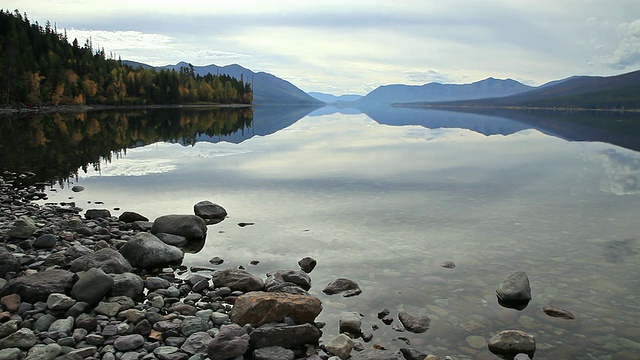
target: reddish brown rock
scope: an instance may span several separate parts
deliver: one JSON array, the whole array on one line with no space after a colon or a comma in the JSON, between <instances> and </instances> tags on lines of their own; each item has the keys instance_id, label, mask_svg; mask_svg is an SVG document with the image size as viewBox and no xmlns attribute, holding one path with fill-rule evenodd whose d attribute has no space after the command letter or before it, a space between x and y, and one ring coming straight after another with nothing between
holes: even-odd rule
<instances>
[{"instance_id":1,"label":"reddish brown rock","mask_svg":"<svg viewBox=\"0 0 640 360\"><path fill-rule=\"evenodd\" d=\"M251 292L238 297L231 312L231 320L235 323L240 325L251 324L257 327L272 322L281 322L285 316L293 319L296 324L312 323L322 310L322 305L320 300L316 297L286 293L272 292Z\"/></svg>"},{"instance_id":2,"label":"reddish brown rock","mask_svg":"<svg viewBox=\"0 0 640 360\"><path fill-rule=\"evenodd\" d=\"M10 294L0 298L0 303L4 308L10 312L15 312L19 309L21 302L21 297L17 294L13 293L15 294Z\"/></svg>"}]
</instances>

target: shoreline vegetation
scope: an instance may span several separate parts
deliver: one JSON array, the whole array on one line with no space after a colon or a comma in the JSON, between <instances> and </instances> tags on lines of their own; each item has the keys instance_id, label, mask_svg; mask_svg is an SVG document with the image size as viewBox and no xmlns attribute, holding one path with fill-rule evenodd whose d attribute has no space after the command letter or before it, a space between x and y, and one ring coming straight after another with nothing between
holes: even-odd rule
<instances>
[{"instance_id":1,"label":"shoreline vegetation","mask_svg":"<svg viewBox=\"0 0 640 360\"><path fill-rule=\"evenodd\" d=\"M160 104L138 105L104 105L100 104L80 105L39 106L35 107L0 107L0 116L5 115L14 115L38 113L77 113L93 111L118 110L156 109L169 109L192 108L196 109L217 108L250 108L255 105L249 104L236 103L230 104L224 104L214 103L206 104Z\"/></svg>"},{"instance_id":2,"label":"shoreline vegetation","mask_svg":"<svg viewBox=\"0 0 640 360\"><path fill-rule=\"evenodd\" d=\"M470 110L479 109L515 110L528 111L547 111L580 112L582 111L587 112L591 111L596 112L610 112L615 113L636 112L640 112L640 108L633 108L629 109L623 108L589 108L566 106L553 106L549 107L529 106L508 106L486 105L451 105L432 103L393 103L391 107L420 108L447 109L466 109Z\"/></svg>"}]
</instances>

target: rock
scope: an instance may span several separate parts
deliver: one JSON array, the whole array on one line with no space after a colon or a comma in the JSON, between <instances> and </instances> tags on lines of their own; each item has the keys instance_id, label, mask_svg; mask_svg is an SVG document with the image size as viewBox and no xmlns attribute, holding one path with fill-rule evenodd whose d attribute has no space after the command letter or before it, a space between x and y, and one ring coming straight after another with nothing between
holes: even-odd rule
<instances>
[{"instance_id":1,"label":"rock","mask_svg":"<svg viewBox=\"0 0 640 360\"><path fill-rule=\"evenodd\" d=\"M206 221L209 221L213 223L222 221L227 215L227 211L221 206L210 201L204 200L199 202L194 205L194 211L195 215L201 218Z\"/></svg>"},{"instance_id":2,"label":"rock","mask_svg":"<svg viewBox=\"0 0 640 360\"><path fill-rule=\"evenodd\" d=\"M46 303L48 308L55 311L62 310L67 310L76 304L76 300L64 294L57 293L53 293L48 296Z\"/></svg>"},{"instance_id":3,"label":"rock","mask_svg":"<svg viewBox=\"0 0 640 360\"><path fill-rule=\"evenodd\" d=\"M401 348L399 349L401 353L406 360L426 360L427 354L424 353L416 349L410 348Z\"/></svg>"},{"instance_id":4,"label":"rock","mask_svg":"<svg viewBox=\"0 0 640 360\"><path fill-rule=\"evenodd\" d=\"M360 334L361 327L362 323L362 315L357 312L341 312L339 320L339 329L340 333L346 332L357 335Z\"/></svg>"},{"instance_id":5,"label":"rock","mask_svg":"<svg viewBox=\"0 0 640 360\"><path fill-rule=\"evenodd\" d=\"M317 298L310 296L282 293L273 293L261 292L255 291L239 296L236 300L234 306L231 311L230 315L233 322L242 325L251 324L258 326L272 322L281 322L285 317L289 317L297 324L312 323L322 310L322 306L321 301Z\"/></svg>"},{"instance_id":6,"label":"rock","mask_svg":"<svg viewBox=\"0 0 640 360\"><path fill-rule=\"evenodd\" d=\"M452 261L443 261L440 265L441 267L451 269L456 267L455 263Z\"/></svg>"},{"instance_id":7,"label":"rock","mask_svg":"<svg viewBox=\"0 0 640 360\"><path fill-rule=\"evenodd\" d=\"M351 360L405 360L405 359L400 351L395 352L391 352L387 350L383 350L374 348L370 348L359 353L352 357ZM431 360L428 355L424 360Z\"/></svg>"},{"instance_id":8,"label":"rock","mask_svg":"<svg viewBox=\"0 0 640 360\"><path fill-rule=\"evenodd\" d=\"M135 212L127 211L125 211L117 218L121 221L127 223L133 223L137 221L149 222L148 221L150 220L148 218Z\"/></svg>"},{"instance_id":9,"label":"rock","mask_svg":"<svg viewBox=\"0 0 640 360\"><path fill-rule=\"evenodd\" d=\"M340 334L329 341L325 346L327 351L330 355L334 355L339 357L340 359L345 360L349 357L354 345L353 340L345 334Z\"/></svg>"},{"instance_id":10,"label":"rock","mask_svg":"<svg viewBox=\"0 0 640 360\"><path fill-rule=\"evenodd\" d=\"M0 359L7 360L20 360L22 357L22 352L20 349L16 348L8 348L0 350Z\"/></svg>"},{"instance_id":11,"label":"rock","mask_svg":"<svg viewBox=\"0 0 640 360\"><path fill-rule=\"evenodd\" d=\"M69 317L62 319L55 320L50 326L48 330L51 333L63 333L68 336L72 332L74 327L75 321L73 317L69 316Z\"/></svg>"},{"instance_id":12,"label":"rock","mask_svg":"<svg viewBox=\"0 0 640 360\"><path fill-rule=\"evenodd\" d=\"M18 273L20 269L20 263L10 252L0 251L0 278L5 279L8 273Z\"/></svg>"},{"instance_id":13,"label":"rock","mask_svg":"<svg viewBox=\"0 0 640 360\"><path fill-rule=\"evenodd\" d=\"M180 348L183 351L191 355L200 354L207 354L208 344L211 342L212 338L207 332L201 331L203 332L196 332L190 335L182 345Z\"/></svg>"},{"instance_id":14,"label":"rock","mask_svg":"<svg viewBox=\"0 0 640 360\"><path fill-rule=\"evenodd\" d=\"M89 220L93 220L103 218L107 218L111 217L111 212L107 209L88 209L85 213L85 219Z\"/></svg>"},{"instance_id":15,"label":"rock","mask_svg":"<svg viewBox=\"0 0 640 360\"><path fill-rule=\"evenodd\" d=\"M415 333L422 333L426 331L429 327L430 323L430 318L427 316L412 316L405 312L398 312L398 318L406 330Z\"/></svg>"},{"instance_id":16,"label":"rock","mask_svg":"<svg viewBox=\"0 0 640 360\"><path fill-rule=\"evenodd\" d=\"M305 272L297 270L278 270L276 271L267 273L267 280L265 283L265 288L269 291L269 289L274 286L279 285L286 283L291 283L296 285L307 291L311 288L311 278Z\"/></svg>"},{"instance_id":17,"label":"rock","mask_svg":"<svg viewBox=\"0 0 640 360\"><path fill-rule=\"evenodd\" d=\"M338 278L327 285L322 291L324 293L328 295L341 294L345 297L355 296L362 292L357 283L351 280L343 278Z\"/></svg>"},{"instance_id":18,"label":"rock","mask_svg":"<svg viewBox=\"0 0 640 360\"><path fill-rule=\"evenodd\" d=\"M100 268L92 268L87 271L78 275L78 280L74 285L71 291L71 296L75 298L76 300L86 302L90 304L97 304L112 288L114 281L112 277L107 274Z\"/></svg>"},{"instance_id":19,"label":"rock","mask_svg":"<svg viewBox=\"0 0 640 360\"><path fill-rule=\"evenodd\" d=\"M149 277L144 280L145 286L148 290L153 291L160 289L166 289L170 287L171 283L167 280L163 278L157 277Z\"/></svg>"},{"instance_id":20,"label":"rock","mask_svg":"<svg viewBox=\"0 0 640 360\"><path fill-rule=\"evenodd\" d=\"M301 270L305 272L305 273L309 273L315 268L317 264L316 260L310 257L306 257L298 261L298 265L300 266Z\"/></svg>"},{"instance_id":21,"label":"rock","mask_svg":"<svg viewBox=\"0 0 640 360\"><path fill-rule=\"evenodd\" d=\"M469 335L471 336L467 336L466 340L469 346L474 349L479 349L483 348L487 346L487 343L485 337L481 336L473 335Z\"/></svg>"},{"instance_id":22,"label":"rock","mask_svg":"<svg viewBox=\"0 0 640 360\"><path fill-rule=\"evenodd\" d=\"M253 329L250 334L250 344L255 349L264 347L279 346L286 348L292 348L301 347L308 344L317 345L321 335L319 330L315 325L307 323L299 325L273 324L269 324Z\"/></svg>"},{"instance_id":23,"label":"rock","mask_svg":"<svg viewBox=\"0 0 640 360\"><path fill-rule=\"evenodd\" d=\"M499 285L496 291L499 303L503 306L520 310L525 308L531 299L531 292L529 280L525 272L520 271L512 274Z\"/></svg>"},{"instance_id":24,"label":"rock","mask_svg":"<svg viewBox=\"0 0 640 360\"><path fill-rule=\"evenodd\" d=\"M104 315L110 317L116 316L120 310L121 309L121 305L119 303L115 302L102 302L102 301L98 303L98 304L94 309L94 311L98 314Z\"/></svg>"},{"instance_id":25,"label":"rock","mask_svg":"<svg viewBox=\"0 0 640 360\"><path fill-rule=\"evenodd\" d=\"M224 261L223 259L217 256L216 256L209 260L209 264L210 263L214 265L221 265Z\"/></svg>"},{"instance_id":26,"label":"rock","mask_svg":"<svg viewBox=\"0 0 640 360\"><path fill-rule=\"evenodd\" d=\"M137 233L135 236L122 246L119 250L126 260L133 266L137 268L148 269L160 268L168 265L180 263L184 255L182 251L178 248L164 243L155 236L148 233Z\"/></svg>"},{"instance_id":27,"label":"rock","mask_svg":"<svg viewBox=\"0 0 640 360\"><path fill-rule=\"evenodd\" d=\"M165 215L156 219L153 223L151 230L152 234L161 233L165 233L182 236L190 240L198 240L202 239L206 236L207 230L205 221L201 218L195 215Z\"/></svg>"},{"instance_id":28,"label":"rock","mask_svg":"<svg viewBox=\"0 0 640 360\"><path fill-rule=\"evenodd\" d=\"M522 331L516 330L505 330L497 334L490 339L488 345L488 349L497 356L507 359L513 359L517 354L522 353L527 355L532 359L536 348L535 340L534 336Z\"/></svg>"},{"instance_id":29,"label":"rock","mask_svg":"<svg viewBox=\"0 0 640 360\"><path fill-rule=\"evenodd\" d=\"M286 349L282 347L276 346L266 347L254 350L253 355L253 360L294 360L295 356L294 352L292 350Z\"/></svg>"},{"instance_id":30,"label":"rock","mask_svg":"<svg viewBox=\"0 0 640 360\"><path fill-rule=\"evenodd\" d=\"M208 346L208 355L211 360L224 360L233 359L242 355L247 351L250 337L243 328L236 324L231 324L229 325L224 325L220 328L220 332L212 339Z\"/></svg>"},{"instance_id":31,"label":"rock","mask_svg":"<svg viewBox=\"0 0 640 360\"><path fill-rule=\"evenodd\" d=\"M4 308L10 312L17 312L22 302L21 298L19 294L13 293L15 294L12 294L6 295L1 298L0 299L0 303Z\"/></svg>"},{"instance_id":32,"label":"rock","mask_svg":"<svg viewBox=\"0 0 640 360\"><path fill-rule=\"evenodd\" d=\"M96 328L97 324L97 319L89 314L83 313L76 318L76 328L86 329L84 330L92 331Z\"/></svg>"},{"instance_id":33,"label":"rock","mask_svg":"<svg viewBox=\"0 0 640 360\"><path fill-rule=\"evenodd\" d=\"M69 293L74 283L74 274L68 271L59 269L53 269L30 275L26 275L10 280L0 292L0 296L13 293L17 293L25 301L32 303L39 301L45 302L51 293Z\"/></svg>"},{"instance_id":34,"label":"rock","mask_svg":"<svg viewBox=\"0 0 640 360\"><path fill-rule=\"evenodd\" d=\"M575 316L569 311L552 305L548 305L542 308L542 309L544 313L550 316L569 320L574 319L575 319Z\"/></svg>"},{"instance_id":35,"label":"rock","mask_svg":"<svg viewBox=\"0 0 640 360\"><path fill-rule=\"evenodd\" d=\"M71 191L76 192L80 192L85 190L84 186L76 185L71 188Z\"/></svg>"},{"instance_id":36,"label":"rock","mask_svg":"<svg viewBox=\"0 0 640 360\"><path fill-rule=\"evenodd\" d=\"M66 254L66 255L72 259L75 259L87 254L93 253L93 250L90 249L85 246L77 244L75 244L67 249Z\"/></svg>"},{"instance_id":37,"label":"rock","mask_svg":"<svg viewBox=\"0 0 640 360\"><path fill-rule=\"evenodd\" d=\"M4 338L0 339L0 349L13 348L28 349L32 347L36 344L37 339L35 335L32 330L26 328L22 328Z\"/></svg>"},{"instance_id":38,"label":"rock","mask_svg":"<svg viewBox=\"0 0 640 360\"><path fill-rule=\"evenodd\" d=\"M18 320L10 320L5 323L0 324L0 338L3 338L17 331L19 322Z\"/></svg>"},{"instance_id":39,"label":"rock","mask_svg":"<svg viewBox=\"0 0 640 360\"><path fill-rule=\"evenodd\" d=\"M209 329L207 322L200 318L196 316L187 316L182 322L180 328L181 333L184 337L188 337L193 334L199 332L205 332Z\"/></svg>"},{"instance_id":40,"label":"rock","mask_svg":"<svg viewBox=\"0 0 640 360\"><path fill-rule=\"evenodd\" d=\"M70 271L75 272L86 271L92 268L99 268L108 274L119 274L132 271L132 266L119 252L110 248L104 248L99 250L82 256L72 261L70 265Z\"/></svg>"},{"instance_id":41,"label":"rock","mask_svg":"<svg viewBox=\"0 0 640 360\"><path fill-rule=\"evenodd\" d=\"M134 350L140 348L144 345L145 341L144 336L137 334L133 334L131 335L127 335L118 337L113 344L114 348L119 351L127 351Z\"/></svg>"},{"instance_id":42,"label":"rock","mask_svg":"<svg viewBox=\"0 0 640 360\"><path fill-rule=\"evenodd\" d=\"M226 269L215 271L212 275L212 281L216 287L228 287L233 291L251 292L252 291L260 291L264 289L264 282L259 278L246 271L238 269Z\"/></svg>"},{"instance_id":43,"label":"rock","mask_svg":"<svg viewBox=\"0 0 640 360\"><path fill-rule=\"evenodd\" d=\"M107 295L108 297L125 296L137 301L141 300L144 296L144 282L140 276L129 272L118 274L110 274L114 281L113 285Z\"/></svg>"},{"instance_id":44,"label":"rock","mask_svg":"<svg viewBox=\"0 0 640 360\"><path fill-rule=\"evenodd\" d=\"M34 220L27 216L23 215L18 218L13 224L7 233L10 238L23 239L29 239L33 235L36 230L36 226Z\"/></svg>"},{"instance_id":45,"label":"rock","mask_svg":"<svg viewBox=\"0 0 640 360\"><path fill-rule=\"evenodd\" d=\"M166 244L178 247L182 247L188 244L188 239L183 236L176 235L164 233L158 233L156 234L155 234L160 240Z\"/></svg>"},{"instance_id":46,"label":"rock","mask_svg":"<svg viewBox=\"0 0 640 360\"><path fill-rule=\"evenodd\" d=\"M32 348L25 360L50 360L55 359L58 355L62 353L62 348L58 343L54 343L43 346L40 346Z\"/></svg>"},{"instance_id":47,"label":"rock","mask_svg":"<svg viewBox=\"0 0 640 360\"><path fill-rule=\"evenodd\" d=\"M59 238L55 235L51 234L46 234L38 237L33 243L33 248L38 249L50 249L54 248L57 243L58 239Z\"/></svg>"}]
</instances>

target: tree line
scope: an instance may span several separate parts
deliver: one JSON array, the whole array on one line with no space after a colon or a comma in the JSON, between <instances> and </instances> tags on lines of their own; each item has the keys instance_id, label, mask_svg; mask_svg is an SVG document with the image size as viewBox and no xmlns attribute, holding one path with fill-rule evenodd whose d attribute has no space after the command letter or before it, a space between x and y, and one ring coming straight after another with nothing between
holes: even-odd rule
<instances>
[{"instance_id":1,"label":"tree line","mask_svg":"<svg viewBox=\"0 0 640 360\"><path fill-rule=\"evenodd\" d=\"M251 104L253 99L251 84L225 75L197 75L192 65L177 70L135 68L106 55L104 49L94 50L90 39L81 46L76 38L70 43L65 32L61 34L48 20L43 28L38 22L31 23L26 13L22 14L17 10L13 12L0 9L0 105L5 106L76 105L95 104L118 105L183 104L205 103L238 104Z\"/></svg>"}]
</instances>

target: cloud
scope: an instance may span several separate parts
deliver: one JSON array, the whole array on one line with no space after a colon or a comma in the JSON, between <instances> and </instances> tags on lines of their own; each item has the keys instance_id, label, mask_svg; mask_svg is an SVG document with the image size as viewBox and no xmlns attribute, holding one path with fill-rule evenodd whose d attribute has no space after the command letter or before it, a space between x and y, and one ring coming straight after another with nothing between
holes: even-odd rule
<instances>
[{"instance_id":1,"label":"cloud","mask_svg":"<svg viewBox=\"0 0 640 360\"><path fill-rule=\"evenodd\" d=\"M617 195L635 195L640 194L640 158L629 154L624 154L612 149L601 151L600 155L607 177L606 181L603 185L603 189Z\"/></svg>"},{"instance_id":2,"label":"cloud","mask_svg":"<svg viewBox=\"0 0 640 360\"><path fill-rule=\"evenodd\" d=\"M620 70L626 69L626 68L640 65L640 18L630 23L623 23L618 26L617 33L619 41L617 48L611 56L607 58L607 61L612 68Z\"/></svg>"},{"instance_id":3,"label":"cloud","mask_svg":"<svg viewBox=\"0 0 640 360\"><path fill-rule=\"evenodd\" d=\"M151 50L164 48L168 44L172 42L172 37L166 35L153 33L144 33L137 31L115 31L97 30L75 29L74 28L66 30L68 39L72 40L76 37L81 45L87 39L91 39L94 48L103 48L116 51L134 49L144 49Z\"/></svg>"},{"instance_id":4,"label":"cloud","mask_svg":"<svg viewBox=\"0 0 640 360\"><path fill-rule=\"evenodd\" d=\"M453 81L449 74L444 74L432 69L428 69L423 71L410 71L404 72L405 78L411 83L428 83L432 82L443 83L449 83Z\"/></svg>"}]
</instances>

